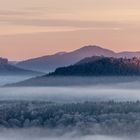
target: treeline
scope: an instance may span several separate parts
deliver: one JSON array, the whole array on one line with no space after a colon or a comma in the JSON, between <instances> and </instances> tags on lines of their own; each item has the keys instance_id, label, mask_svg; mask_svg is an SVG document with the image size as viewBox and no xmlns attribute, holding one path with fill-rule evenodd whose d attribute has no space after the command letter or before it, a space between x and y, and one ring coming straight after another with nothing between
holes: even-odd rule
<instances>
[{"instance_id":1,"label":"treeline","mask_svg":"<svg viewBox=\"0 0 140 140\"><path fill-rule=\"evenodd\" d=\"M82 134L86 133L99 134L112 134L116 135L121 134L138 134L140 131L140 102L112 102L114 101L106 102L93 102L75 103L63 104L57 103L36 101L32 102L28 101L1 101L0 104L0 128L29 128L34 127L54 129L64 129L69 131L75 129L81 132L82 132Z\"/></svg>"},{"instance_id":2,"label":"treeline","mask_svg":"<svg viewBox=\"0 0 140 140\"><path fill-rule=\"evenodd\" d=\"M140 60L136 58L129 59L125 58L121 58L105 57L94 57L96 56L90 58L86 58L77 63L77 64L66 67L64 67L56 69L56 71L52 73L50 73L50 75L61 76L100 76L110 76L108 75L114 76L118 75L121 76L136 75L140 75Z\"/></svg>"}]
</instances>

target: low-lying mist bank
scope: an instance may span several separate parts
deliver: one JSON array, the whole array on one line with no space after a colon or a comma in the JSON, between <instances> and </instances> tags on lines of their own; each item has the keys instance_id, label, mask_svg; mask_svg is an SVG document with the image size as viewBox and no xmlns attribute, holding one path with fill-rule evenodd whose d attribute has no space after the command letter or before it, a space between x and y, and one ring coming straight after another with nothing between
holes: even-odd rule
<instances>
[{"instance_id":1,"label":"low-lying mist bank","mask_svg":"<svg viewBox=\"0 0 140 140\"><path fill-rule=\"evenodd\" d=\"M79 133L76 131L68 132L67 134L63 129L63 134L59 135L58 134L57 130L52 130L54 131L47 129L48 130L42 129L36 129L33 128L29 129L7 129L0 131L0 140L47 140L72 140L70 139L75 140L139 140L139 136L131 137L125 136L119 137L121 136L115 136L99 135L83 135Z\"/></svg>"},{"instance_id":2,"label":"low-lying mist bank","mask_svg":"<svg viewBox=\"0 0 140 140\"><path fill-rule=\"evenodd\" d=\"M78 76L40 76L42 77L37 77L33 78L23 81L16 83L17 82L13 82L13 84L8 84L4 86L9 87L38 87L36 86L43 87L56 87L69 86L67 87L74 86L94 86L114 86L114 87L118 85L118 84L123 88L127 87L125 86L132 88L140 88L138 87L140 86L135 83L140 83L140 76L82 76L76 77ZM127 86L128 85L130 86Z\"/></svg>"},{"instance_id":3,"label":"low-lying mist bank","mask_svg":"<svg viewBox=\"0 0 140 140\"><path fill-rule=\"evenodd\" d=\"M10 87L0 88L0 100L41 100L46 101L61 102L65 103L74 102L94 101L106 101L110 100L121 101L135 101L140 100L140 98L139 89L135 88L128 88L126 87L130 85L128 83L125 88L121 88L121 85L118 85L114 87L110 85L111 86L105 86L101 85L95 86L87 86L63 87L65 86L61 87ZM138 81L137 84L138 85L139 85ZM134 84L134 85L136 84L132 83L130 84Z\"/></svg>"},{"instance_id":4,"label":"low-lying mist bank","mask_svg":"<svg viewBox=\"0 0 140 140\"><path fill-rule=\"evenodd\" d=\"M140 102L116 102L112 101L108 102L94 102L72 103L66 104L49 102L33 101L0 101L0 126L1 132L6 129L10 130L11 128L20 130L24 129L28 129L37 128L41 129L44 131L49 130L54 133L47 133L53 136L58 135L60 136L67 133L75 131L77 136L79 134L84 136L89 135L96 135L119 136L138 136L140 132Z\"/></svg>"}]
</instances>

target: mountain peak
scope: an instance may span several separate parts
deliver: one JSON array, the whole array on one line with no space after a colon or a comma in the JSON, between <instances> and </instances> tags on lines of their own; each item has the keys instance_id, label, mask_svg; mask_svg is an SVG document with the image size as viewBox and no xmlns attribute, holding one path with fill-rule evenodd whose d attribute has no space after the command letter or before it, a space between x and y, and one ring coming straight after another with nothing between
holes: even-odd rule
<instances>
[{"instance_id":1,"label":"mountain peak","mask_svg":"<svg viewBox=\"0 0 140 140\"><path fill-rule=\"evenodd\" d=\"M60 52L53 54L56 55L63 55L67 53L68 52L62 51L64 52Z\"/></svg>"},{"instance_id":2,"label":"mountain peak","mask_svg":"<svg viewBox=\"0 0 140 140\"><path fill-rule=\"evenodd\" d=\"M88 56L87 54L88 57L95 56L102 56L100 55L109 56L114 56L115 54L116 53L111 50L107 49L106 49L96 45L87 45L89 46L85 46L79 49L75 50L75 52L82 53L82 54L86 54L86 53L91 55Z\"/></svg>"},{"instance_id":3,"label":"mountain peak","mask_svg":"<svg viewBox=\"0 0 140 140\"><path fill-rule=\"evenodd\" d=\"M95 45L89 45L85 46L77 50L90 50L88 51L93 50L97 51L96 50L98 51L99 50L107 50L113 52L112 50L106 49L102 47Z\"/></svg>"},{"instance_id":4,"label":"mountain peak","mask_svg":"<svg viewBox=\"0 0 140 140\"><path fill-rule=\"evenodd\" d=\"M104 49L102 47L95 45L88 45L81 48L82 49Z\"/></svg>"},{"instance_id":5,"label":"mountain peak","mask_svg":"<svg viewBox=\"0 0 140 140\"><path fill-rule=\"evenodd\" d=\"M99 49L104 49L100 47L95 45L86 45L88 46L83 46L83 47L76 50L74 51L87 51Z\"/></svg>"}]
</instances>

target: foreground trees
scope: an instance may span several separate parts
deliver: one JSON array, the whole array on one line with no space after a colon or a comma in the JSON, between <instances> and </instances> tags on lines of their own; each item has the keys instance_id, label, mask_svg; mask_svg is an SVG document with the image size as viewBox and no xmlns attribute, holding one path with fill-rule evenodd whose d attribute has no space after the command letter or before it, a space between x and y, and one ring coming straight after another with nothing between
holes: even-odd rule
<instances>
[{"instance_id":1,"label":"foreground trees","mask_svg":"<svg viewBox=\"0 0 140 140\"><path fill-rule=\"evenodd\" d=\"M101 134L135 134L140 132L140 102L112 102L114 101L106 102L92 102L76 103L62 104L58 103L33 101L34 102L26 101L1 101L0 104L0 127L3 128L23 128L40 127L54 129L61 128L69 131L71 129L75 129L84 133Z\"/></svg>"}]
</instances>

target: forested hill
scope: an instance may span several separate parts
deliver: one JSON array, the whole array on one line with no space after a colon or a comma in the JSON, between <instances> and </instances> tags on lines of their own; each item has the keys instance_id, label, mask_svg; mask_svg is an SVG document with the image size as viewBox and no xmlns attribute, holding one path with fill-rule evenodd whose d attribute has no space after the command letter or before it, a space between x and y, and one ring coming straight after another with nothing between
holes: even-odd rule
<instances>
[{"instance_id":1,"label":"forested hill","mask_svg":"<svg viewBox=\"0 0 140 140\"><path fill-rule=\"evenodd\" d=\"M73 65L66 67L57 68L55 71L55 72L49 74L49 75L58 76L101 76L119 76L136 75L140 75L140 59L135 58L129 59L125 58L121 58L105 57L94 57L96 56L92 57L86 58L80 61L74 65Z\"/></svg>"}]
</instances>

